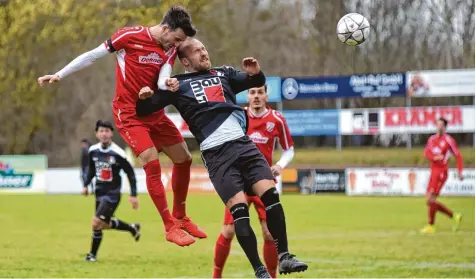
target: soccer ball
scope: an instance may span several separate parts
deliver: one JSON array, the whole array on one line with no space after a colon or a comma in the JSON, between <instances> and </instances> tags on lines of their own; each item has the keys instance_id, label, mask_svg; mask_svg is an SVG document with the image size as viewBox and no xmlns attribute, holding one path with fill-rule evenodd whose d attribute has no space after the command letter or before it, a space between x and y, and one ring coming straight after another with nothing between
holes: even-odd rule
<instances>
[{"instance_id":1,"label":"soccer ball","mask_svg":"<svg viewBox=\"0 0 476 279\"><path fill-rule=\"evenodd\" d=\"M368 21L365 17L360 14L356 13L347 14L340 19L337 25L337 35L340 40L344 43L350 46L355 46L360 44L364 42L368 37L370 33L370 26Z\"/></svg>"}]
</instances>

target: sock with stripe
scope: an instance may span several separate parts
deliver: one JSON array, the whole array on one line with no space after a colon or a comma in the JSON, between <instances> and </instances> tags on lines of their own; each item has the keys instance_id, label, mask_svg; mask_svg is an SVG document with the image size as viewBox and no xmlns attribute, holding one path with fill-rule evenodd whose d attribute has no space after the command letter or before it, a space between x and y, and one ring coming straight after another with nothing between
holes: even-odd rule
<instances>
[{"instance_id":1,"label":"sock with stripe","mask_svg":"<svg viewBox=\"0 0 476 279\"><path fill-rule=\"evenodd\" d=\"M101 242L102 241L102 237L103 235L102 230L93 230L92 236L92 240L90 254L96 256Z\"/></svg>"},{"instance_id":2,"label":"sock with stripe","mask_svg":"<svg viewBox=\"0 0 476 279\"><path fill-rule=\"evenodd\" d=\"M274 240L276 244L276 246L279 256L281 256L288 253L288 244L286 228L285 216L283 208L280 202L279 195L277 189L273 187L265 192L261 197L261 200L265 206L267 222L268 229Z\"/></svg>"},{"instance_id":3,"label":"sock with stripe","mask_svg":"<svg viewBox=\"0 0 476 279\"><path fill-rule=\"evenodd\" d=\"M248 205L244 203L240 203L231 207L230 211L234 219L235 234L238 241L255 271L259 268L264 266L259 257L257 245L257 240L254 232L251 227L250 223L249 210Z\"/></svg>"}]
</instances>

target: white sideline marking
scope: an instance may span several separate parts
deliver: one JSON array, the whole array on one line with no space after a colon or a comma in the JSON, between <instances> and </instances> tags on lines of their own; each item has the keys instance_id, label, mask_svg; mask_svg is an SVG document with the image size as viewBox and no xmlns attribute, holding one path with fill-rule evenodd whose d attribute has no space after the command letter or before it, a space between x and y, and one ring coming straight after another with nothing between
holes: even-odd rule
<instances>
[{"instance_id":1,"label":"white sideline marking","mask_svg":"<svg viewBox=\"0 0 476 279\"><path fill-rule=\"evenodd\" d=\"M366 239L383 237L382 238L388 237L403 236L421 236L420 232L414 231L403 231L401 232L383 232L379 233L371 232L366 233L364 232L345 234L338 233L336 234L331 232L327 233L322 233L306 234L288 237L289 240L307 240L318 239L353 238L364 238ZM437 232L436 235L454 235L454 232ZM468 234L472 232L462 231L457 231L456 235Z\"/></svg>"}]
</instances>

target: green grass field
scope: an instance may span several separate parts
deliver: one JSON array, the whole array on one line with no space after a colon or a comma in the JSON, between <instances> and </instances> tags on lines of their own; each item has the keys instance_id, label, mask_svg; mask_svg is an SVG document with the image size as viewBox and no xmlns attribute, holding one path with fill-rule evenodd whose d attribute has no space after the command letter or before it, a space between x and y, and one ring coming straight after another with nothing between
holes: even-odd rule
<instances>
[{"instance_id":1,"label":"green grass field","mask_svg":"<svg viewBox=\"0 0 476 279\"><path fill-rule=\"evenodd\" d=\"M405 167L409 166L416 167L428 167L429 163L423 156L423 148L419 147L413 148L409 150L405 148L384 148L380 147L374 148L365 147L353 148L343 148L341 152L334 148L302 148L296 149L295 156L289 166L293 167L305 165L312 165L317 167L334 168L339 168L363 166L368 167L376 166L381 167L385 166L390 167ZM466 167L475 167L475 151L474 147L461 147L460 150ZM202 161L200 157L200 152L194 151L192 154L194 164L202 166ZM170 165L170 161L161 153L161 163L164 165ZM455 166L454 157L450 162L450 166ZM279 158L280 152L276 150L275 158Z\"/></svg>"},{"instance_id":2,"label":"green grass field","mask_svg":"<svg viewBox=\"0 0 476 279\"><path fill-rule=\"evenodd\" d=\"M144 195L140 196L141 208L137 213L131 209L125 196L117 214L118 218L128 221L140 221L143 226L143 237L139 243L135 243L127 232L106 231L99 253L99 262L91 263L82 261L89 248L91 233L89 225L93 210L94 197L76 196L16 195L0 195L0 277L210 277L212 270L213 247L222 223L223 206L216 195L196 194L189 197L188 207L189 215L209 233L209 239L199 240L191 247L181 248L165 241L160 218L148 197ZM322 196L285 195L282 199L286 212L291 251L310 264L309 271L294 275L298 277L475 277L474 240L474 198L441 198L443 202L464 214L461 230L454 235L451 231L451 221L441 215L437 216L437 233L432 236L422 236L417 232L426 223L426 209L423 198ZM254 277L251 269L236 240L224 272L225 277ZM255 231L260 239L260 231L253 211Z\"/></svg>"}]
</instances>

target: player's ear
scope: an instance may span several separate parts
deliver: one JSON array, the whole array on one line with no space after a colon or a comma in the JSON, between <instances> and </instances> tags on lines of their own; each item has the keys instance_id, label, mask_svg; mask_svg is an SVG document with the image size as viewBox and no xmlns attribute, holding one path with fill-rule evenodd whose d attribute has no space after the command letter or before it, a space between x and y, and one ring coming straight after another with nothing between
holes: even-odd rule
<instances>
[{"instance_id":1,"label":"player's ear","mask_svg":"<svg viewBox=\"0 0 476 279\"><path fill-rule=\"evenodd\" d=\"M180 58L180 62L186 67L188 67L190 63L189 63L188 59L184 57L185 58Z\"/></svg>"}]
</instances>

